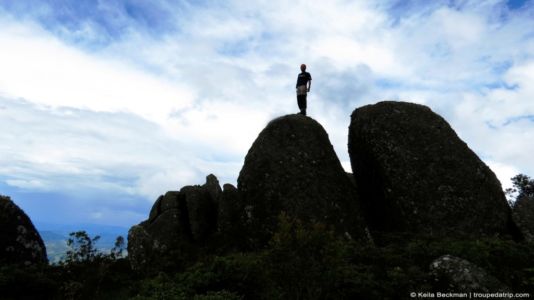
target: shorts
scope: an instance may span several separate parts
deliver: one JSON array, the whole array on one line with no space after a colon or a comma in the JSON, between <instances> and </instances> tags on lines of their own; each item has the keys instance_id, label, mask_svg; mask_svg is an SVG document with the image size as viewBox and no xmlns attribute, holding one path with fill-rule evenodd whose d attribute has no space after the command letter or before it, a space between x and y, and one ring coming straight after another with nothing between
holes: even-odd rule
<instances>
[{"instance_id":1,"label":"shorts","mask_svg":"<svg viewBox=\"0 0 534 300\"><path fill-rule=\"evenodd\" d=\"M300 85L302 86L298 86L296 91L297 95L306 95L307 93L307 89L306 85Z\"/></svg>"}]
</instances>

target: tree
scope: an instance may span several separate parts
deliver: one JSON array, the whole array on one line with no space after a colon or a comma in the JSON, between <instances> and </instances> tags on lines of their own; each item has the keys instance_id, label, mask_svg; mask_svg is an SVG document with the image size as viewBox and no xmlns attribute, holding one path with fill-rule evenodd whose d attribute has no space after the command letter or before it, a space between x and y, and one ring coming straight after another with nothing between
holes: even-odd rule
<instances>
[{"instance_id":1,"label":"tree","mask_svg":"<svg viewBox=\"0 0 534 300\"><path fill-rule=\"evenodd\" d=\"M79 231L75 232L71 232L67 241L67 245L69 248L66 253L64 261L65 264L85 262L90 262L101 256L95 246L96 242L101 238L98 235L92 238L88 235L86 231Z\"/></svg>"},{"instance_id":2,"label":"tree","mask_svg":"<svg viewBox=\"0 0 534 300\"><path fill-rule=\"evenodd\" d=\"M110 257L111 259L115 259L122 258L125 246L125 244L124 237L120 236L119 235L116 239L114 246L111 250L110 253Z\"/></svg>"},{"instance_id":3,"label":"tree","mask_svg":"<svg viewBox=\"0 0 534 300\"><path fill-rule=\"evenodd\" d=\"M534 198L534 179L532 179L528 176L523 174L519 174L511 178L513 186L512 188L508 188L505 192L511 205L518 199L524 197Z\"/></svg>"}]
</instances>

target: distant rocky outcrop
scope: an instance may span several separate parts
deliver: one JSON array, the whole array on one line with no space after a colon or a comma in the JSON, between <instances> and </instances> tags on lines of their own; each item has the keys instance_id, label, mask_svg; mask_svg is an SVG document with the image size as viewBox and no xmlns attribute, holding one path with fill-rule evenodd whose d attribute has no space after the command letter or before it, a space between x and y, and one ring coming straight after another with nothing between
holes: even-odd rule
<instances>
[{"instance_id":1,"label":"distant rocky outcrop","mask_svg":"<svg viewBox=\"0 0 534 300\"><path fill-rule=\"evenodd\" d=\"M513 216L514 220L524 237L526 241L530 242L534 242L534 197L525 195L519 197L516 201L513 206Z\"/></svg>"},{"instance_id":2,"label":"distant rocky outcrop","mask_svg":"<svg viewBox=\"0 0 534 300\"><path fill-rule=\"evenodd\" d=\"M218 202L222 192L217 179L214 175L209 175L204 186L185 186L179 192L171 191L157 199L150 212L149 219L131 228L128 234L128 252L132 268L136 270L153 270L175 268L179 268L194 261L200 249L204 246L217 229Z\"/></svg>"},{"instance_id":3,"label":"distant rocky outcrop","mask_svg":"<svg viewBox=\"0 0 534 300\"><path fill-rule=\"evenodd\" d=\"M28 216L8 197L0 196L0 264L23 264L25 265L40 264L48 263L46 249L41 237L35 228Z\"/></svg>"},{"instance_id":4,"label":"distant rocky outcrop","mask_svg":"<svg viewBox=\"0 0 534 300\"><path fill-rule=\"evenodd\" d=\"M260 246L266 242L276 228L279 214L284 211L288 216L298 218L304 221L318 222L333 226L337 231L355 238L365 237L365 225L359 208L356 190L343 169L329 140L328 135L322 126L311 118L300 115L287 115L271 121L256 139L245 158L245 162L238 179L238 187L244 206L248 234L256 244Z\"/></svg>"},{"instance_id":5,"label":"distant rocky outcrop","mask_svg":"<svg viewBox=\"0 0 534 300\"><path fill-rule=\"evenodd\" d=\"M481 268L466 260L450 255L445 255L433 261L430 266L431 276L432 274L434 288L442 292L460 292L465 293L474 292L487 293L508 292L511 290L494 277Z\"/></svg>"},{"instance_id":6,"label":"distant rocky outcrop","mask_svg":"<svg viewBox=\"0 0 534 300\"><path fill-rule=\"evenodd\" d=\"M352 167L366 214L368 224L372 232L394 232L401 231L429 236L472 237L515 234L512 229L511 213L500 184L495 175L459 137L444 119L425 106L410 103L386 101L356 109L352 114L349 130L349 151Z\"/></svg>"}]
</instances>

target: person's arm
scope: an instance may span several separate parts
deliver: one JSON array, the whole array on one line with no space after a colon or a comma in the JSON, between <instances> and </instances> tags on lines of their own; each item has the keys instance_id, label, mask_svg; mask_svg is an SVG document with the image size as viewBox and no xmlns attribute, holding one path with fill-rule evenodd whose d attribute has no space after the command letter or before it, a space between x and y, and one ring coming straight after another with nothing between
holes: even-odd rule
<instances>
[{"instance_id":1,"label":"person's arm","mask_svg":"<svg viewBox=\"0 0 534 300\"><path fill-rule=\"evenodd\" d=\"M310 92L311 84L311 79L312 81L311 74L308 81L308 85L307 92Z\"/></svg>"}]
</instances>

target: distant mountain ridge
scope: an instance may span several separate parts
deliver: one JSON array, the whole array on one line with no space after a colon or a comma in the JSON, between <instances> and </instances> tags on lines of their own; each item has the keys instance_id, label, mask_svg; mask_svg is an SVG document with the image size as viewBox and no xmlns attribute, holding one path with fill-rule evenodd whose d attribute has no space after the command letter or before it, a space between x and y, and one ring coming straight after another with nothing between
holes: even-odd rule
<instances>
[{"instance_id":1,"label":"distant mountain ridge","mask_svg":"<svg viewBox=\"0 0 534 300\"><path fill-rule=\"evenodd\" d=\"M79 231L86 231L91 237L100 236L100 238L96 244L96 248L101 251L106 252L113 247L116 239L119 236L127 237L128 228L117 226L87 223L73 224L59 224L43 222L36 222L35 225L45 244L48 258L51 263L57 263L62 259L68 249L66 242L69 237L69 233Z\"/></svg>"}]
</instances>

